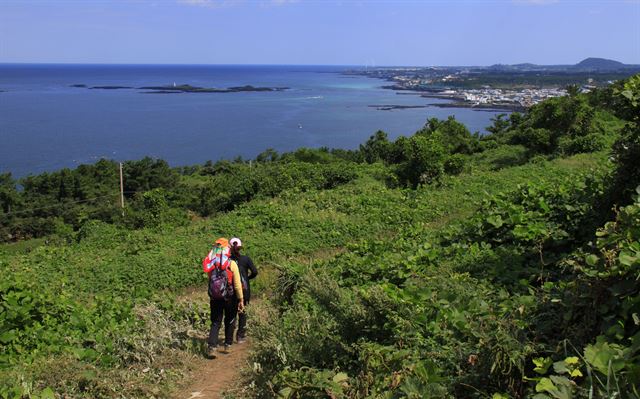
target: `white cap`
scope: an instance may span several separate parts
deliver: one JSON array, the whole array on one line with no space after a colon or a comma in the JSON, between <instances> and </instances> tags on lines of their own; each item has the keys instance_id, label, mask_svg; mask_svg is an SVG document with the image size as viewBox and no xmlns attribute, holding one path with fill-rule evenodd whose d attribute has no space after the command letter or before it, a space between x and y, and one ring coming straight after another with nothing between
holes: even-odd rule
<instances>
[{"instance_id":1,"label":"white cap","mask_svg":"<svg viewBox=\"0 0 640 399\"><path fill-rule=\"evenodd\" d=\"M242 247L242 243L240 239L236 237L230 239L229 244L232 247L236 246L238 247Z\"/></svg>"}]
</instances>

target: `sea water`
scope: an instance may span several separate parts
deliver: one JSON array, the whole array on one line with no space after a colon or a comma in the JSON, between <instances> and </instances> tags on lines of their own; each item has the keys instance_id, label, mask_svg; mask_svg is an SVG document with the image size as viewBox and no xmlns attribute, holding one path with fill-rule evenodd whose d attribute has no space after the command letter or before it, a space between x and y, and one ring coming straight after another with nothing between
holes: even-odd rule
<instances>
[{"instance_id":1,"label":"sea water","mask_svg":"<svg viewBox=\"0 0 640 399\"><path fill-rule=\"evenodd\" d=\"M341 66L256 66L150 65L60 65L0 64L0 173L10 172L17 177L71 167L105 158L123 161L148 156L165 159L173 166L200 164L208 160L252 158L269 147L281 152L304 147L326 147L355 149L377 130L384 130L392 140L401 135L410 135L422 127L429 117L445 118L452 114L472 131L483 132L497 113L458 108L439 108L428 105L446 101L401 94L381 87L389 82L362 76L344 75L344 71L356 68ZM149 94L138 87L174 85L223 88L248 85L259 87L289 87L283 91L261 92ZM426 108L379 110L370 105L418 105ZM133 89L90 89L94 86L129 86Z\"/></svg>"}]
</instances>

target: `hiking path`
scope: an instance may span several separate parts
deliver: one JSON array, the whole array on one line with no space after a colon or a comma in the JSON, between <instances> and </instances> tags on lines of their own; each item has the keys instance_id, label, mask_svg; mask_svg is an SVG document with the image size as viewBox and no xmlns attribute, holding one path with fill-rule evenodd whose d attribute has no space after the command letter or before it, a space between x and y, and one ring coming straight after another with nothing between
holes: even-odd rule
<instances>
[{"instance_id":1,"label":"hiking path","mask_svg":"<svg viewBox=\"0 0 640 399\"><path fill-rule=\"evenodd\" d=\"M242 369L247 367L249 355L251 348L251 338L240 344L234 343L231 347L230 353L221 352L224 335L222 327L219 339L220 345L214 359L208 358L204 352L193 357L189 366L190 370L185 385L172 396L176 399L222 399L224 391L231 391L242 388ZM187 294L192 300L208 301L205 290L197 290ZM207 338L205 335L196 337L200 341L205 342Z\"/></svg>"}]
</instances>

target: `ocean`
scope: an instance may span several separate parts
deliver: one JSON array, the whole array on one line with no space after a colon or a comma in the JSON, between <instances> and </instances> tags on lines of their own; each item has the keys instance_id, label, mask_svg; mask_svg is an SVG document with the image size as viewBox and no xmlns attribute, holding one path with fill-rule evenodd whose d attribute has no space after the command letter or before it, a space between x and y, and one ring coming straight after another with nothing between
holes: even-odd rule
<instances>
[{"instance_id":1,"label":"ocean","mask_svg":"<svg viewBox=\"0 0 640 399\"><path fill-rule=\"evenodd\" d=\"M399 95L395 91L380 88L389 82L360 76L344 75L343 71L355 67L335 66L258 66L144 65L70 65L0 64L0 173L10 172L16 177L56 170L106 158L122 161L148 156L165 159L173 166L200 164L208 160L252 158L269 147L281 152L294 150L300 147L326 147L355 149L377 130L384 130L392 140L401 135L411 135L431 117L445 118L452 114L472 131L484 132L492 117L499 113L458 108L443 108L428 106L448 100L423 98L415 95ZM257 92L154 94L145 93L138 87L174 85L223 88L248 85L259 87L289 87L283 91ZM423 108L379 110L371 105L427 106ZM91 89L92 86L126 86L132 89Z\"/></svg>"}]
</instances>

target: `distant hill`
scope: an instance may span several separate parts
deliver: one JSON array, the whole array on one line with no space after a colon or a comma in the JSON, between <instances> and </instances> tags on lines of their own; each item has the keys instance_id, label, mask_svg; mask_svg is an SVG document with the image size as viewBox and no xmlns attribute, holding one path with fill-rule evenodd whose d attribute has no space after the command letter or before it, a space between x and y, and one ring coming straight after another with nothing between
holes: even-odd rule
<instances>
[{"instance_id":1,"label":"distant hill","mask_svg":"<svg viewBox=\"0 0 640 399\"><path fill-rule=\"evenodd\" d=\"M601 70L614 70L623 69L629 66L614 60L599 58L590 57L583 60L575 65L574 64L574 68L578 69Z\"/></svg>"},{"instance_id":2,"label":"distant hill","mask_svg":"<svg viewBox=\"0 0 640 399\"><path fill-rule=\"evenodd\" d=\"M540 65L531 63L507 64L495 64L486 68L490 70L505 72L514 71L614 71L634 69L635 70L640 69L640 65L625 64L618 61L603 58L589 57L574 65Z\"/></svg>"},{"instance_id":3,"label":"distant hill","mask_svg":"<svg viewBox=\"0 0 640 399\"><path fill-rule=\"evenodd\" d=\"M514 64L511 66L522 68L535 68L540 66L532 63L521 63L519 64Z\"/></svg>"},{"instance_id":4,"label":"distant hill","mask_svg":"<svg viewBox=\"0 0 640 399\"><path fill-rule=\"evenodd\" d=\"M488 67L487 68L487 69L500 71L510 71L525 70L538 68L542 67L531 63L522 63L520 64L494 64Z\"/></svg>"}]
</instances>

